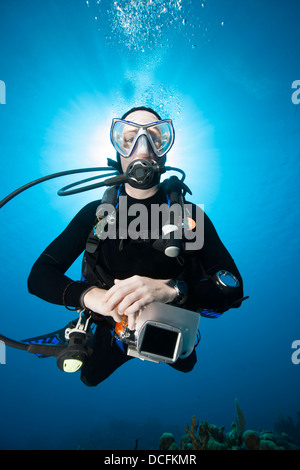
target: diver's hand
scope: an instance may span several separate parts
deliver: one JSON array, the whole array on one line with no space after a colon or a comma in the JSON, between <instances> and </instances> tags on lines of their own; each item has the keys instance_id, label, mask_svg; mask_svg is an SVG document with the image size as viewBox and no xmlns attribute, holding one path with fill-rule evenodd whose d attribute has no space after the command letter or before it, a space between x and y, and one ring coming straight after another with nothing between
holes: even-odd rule
<instances>
[{"instance_id":1,"label":"diver's hand","mask_svg":"<svg viewBox=\"0 0 300 470\"><path fill-rule=\"evenodd\" d=\"M107 291L96 287L87 291L82 297L82 301L85 307L90 310L98 314L105 316L111 316L116 322L120 322L122 319L122 315L119 314L117 310L113 309L109 310L107 304L103 302L104 297Z\"/></svg>"},{"instance_id":2,"label":"diver's hand","mask_svg":"<svg viewBox=\"0 0 300 470\"><path fill-rule=\"evenodd\" d=\"M176 295L176 291L170 284L170 280L153 279L136 275L124 280L115 279L115 285L105 292L103 302L108 311L116 311L121 315L125 314L128 318L128 328L134 331L137 319L144 307L153 302L167 303L173 301Z\"/></svg>"}]
</instances>

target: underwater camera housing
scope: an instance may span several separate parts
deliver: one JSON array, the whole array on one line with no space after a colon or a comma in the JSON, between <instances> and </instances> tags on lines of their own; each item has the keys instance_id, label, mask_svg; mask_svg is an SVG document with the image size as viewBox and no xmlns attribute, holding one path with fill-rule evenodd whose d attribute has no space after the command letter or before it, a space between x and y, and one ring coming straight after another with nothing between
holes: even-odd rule
<instances>
[{"instance_id":1,"label":"underwater camera housing","mask_svg":"<svg viewBox=\"0 0 300 470\"><path fill-rule=\"evenodd\" d=\"M128 345L127 354L130 356L145 360L156 362L174 363L179 358L184 358L189 356L192 352L194 348L197 335L200 316L199 314L191 311L165 304L154 302L143 309L137 321L136 328L134 331L126 330L118 335L118 339Z\"/></svg>"}]
</instances>

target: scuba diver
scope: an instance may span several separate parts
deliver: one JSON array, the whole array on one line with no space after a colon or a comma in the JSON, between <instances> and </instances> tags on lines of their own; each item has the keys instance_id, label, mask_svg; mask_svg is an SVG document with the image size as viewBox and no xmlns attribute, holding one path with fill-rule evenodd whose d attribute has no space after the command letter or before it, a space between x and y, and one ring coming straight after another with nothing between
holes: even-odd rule
<instances>
[{"instance_id":1,"label":"scuba diver","mask_svg":"<svg viewBox=\"0 0 300 470\"><path fill-rule=\"evenodd\" d=\"M190 315L197 328L200 316L216 318L229 309L239 307L244 299L242 278L232 258L220 239L210 219L200 208L186 201L185 196L191 190L174 175L161 182L160 177L165 171L166 157L174 142L175 133L171 119L162 119L152 108L139 107L130 109L119 119L113 119L111 130L111 141L117 153L117 161L108 161L120 175L120 183L114 184L106 190L101 200L91 202L81 209L65 229L42 253L32 267L28 280L29 292L48 302L64 306L69 310L76 310L80 312L78 323L73 323L66 331L66 338L70 341L68 351L74 352L73 359L79 363L73 370L81 369L81 381L88 386L96 386L108 377L120 366L134 357L165 362L178 371L190 372L196 364L195 338L192 334L192 344L183 351L184 335L188 328L169 324L178 317L178 324ZM165 225L160 218L158 223L151 215L152 207L163 205L167 207L180 206L182 213L170 212L170 218ZM83 254L82 278L74 281L65 274L77 258ZM188 243L188 233L195 233L201 225L203 242L199 244ZM147 220L136 222L137 209L147 215ZM143 331L143 348L135 333ZM136 228L135 234L128 228L133 221ZM141 326L147 317L148 330ZM90 324L95 324L94 334L90 333ZM67 194L70 185L60 190ZM66 361L61 367L68 372ZM141 230L141 225L146 226L147 230Z\"/></svg>"}]
</instances>

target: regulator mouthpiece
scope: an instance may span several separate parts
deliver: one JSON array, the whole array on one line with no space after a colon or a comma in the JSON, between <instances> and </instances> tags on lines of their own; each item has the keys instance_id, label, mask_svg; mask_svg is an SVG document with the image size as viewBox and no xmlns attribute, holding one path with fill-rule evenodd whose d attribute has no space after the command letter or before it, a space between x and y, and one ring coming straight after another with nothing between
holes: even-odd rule
<instances>
[{"instance_id":1,"label":"regulator mouthpiece","mask_svg":"<svg viewBox=\"0 0 300 470\"><path fill-rule=\"evenodd\" d=\"M165 167L160 165L153 160L148 160L138 159L130 163L127 169L126 174L126 180L132 187L140 189L148 189L158 184L160 179L160 175L166 171Z\"/></svg>"}]
</instances>

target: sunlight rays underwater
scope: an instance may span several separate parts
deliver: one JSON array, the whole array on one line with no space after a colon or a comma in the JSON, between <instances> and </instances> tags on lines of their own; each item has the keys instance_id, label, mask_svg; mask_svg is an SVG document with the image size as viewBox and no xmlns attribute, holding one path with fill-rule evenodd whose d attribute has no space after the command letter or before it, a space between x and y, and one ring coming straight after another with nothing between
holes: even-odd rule
<instances>
[{"instance_id":1,"label":"sunlight rays underwater","mask_svg":"<svg viewBox=\"0 0 300 470\"><path fill-rule=\"evenodd\" d=\"M191 15L192 2L187 2L184 10L181 0L147 2L147 8L142 7L142 2L106 2L110 10L101 1L86 2L93 18L92 27L99 29L95 40L105 41L106 53L113 53L113 59L105 70L101 69L101 90L96 89L94 93L85 93L75 96L66 107L58 111L46 133L40 161L41 174L45 174L72 168L100 166L105 166L108 158L115 158L115 152L110 142L109 131L112 118L121 116L124 112L132 107L142 105L153 107L165 118L173 119L175 130L175 143L168 157L168 163L174 166L184 167L195 201L212 203L217 194L220 175L219 156L213 140L213 127L202 114L195 101L183 93L168 79L170 56L178 48L192 47L195 40L195 27L188 15ZM77 208L76 197L62 203L61 198L51 198L50 204L56 209L73 205ZM80 195L80 203L99 197L99 191ZM198 40L203 42L207 39L203 32L205 28L198 21ZM49 194L54 191L59 183L49 182L45 191ZM176 33L178 36L176 45L171 42L176 40ZM199 174L195 176L195 166Z\"/></svg>"}]
</instances>

